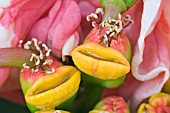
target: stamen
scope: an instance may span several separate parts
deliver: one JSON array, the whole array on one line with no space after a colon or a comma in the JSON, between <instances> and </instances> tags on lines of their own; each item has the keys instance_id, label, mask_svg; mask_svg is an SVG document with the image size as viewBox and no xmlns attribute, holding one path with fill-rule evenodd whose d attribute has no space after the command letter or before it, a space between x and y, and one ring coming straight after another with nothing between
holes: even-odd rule
<instances>
[{"instance_id":1,"label":"stamen","mask_svg":"<svg viewBox=\"0 0 170 113\"><path fill-rule=\"evenodd\" d=\"M20 40L19 43L22 44L23 42L23 40Z\"/></svg>"},{"instance_id":2,"label":"stamen","mask_svg":"<svg viewBox=\"0 0 170 113\"><path fill-rule=\"evenodd\" d=\"M37 67L40 63L40 61L39 57L36 57L37 61L36 60L35 65L37 65Z\"/></svg>"},{"instance_id":3,"label":"stamen","mask_svg":"<svg viewBox=\"0 0 170 113\"><path fill-rule=\"evenodd\" d=\"M103 25L108 27L106 28L111 28L111 25L109 23L106 23Z\"/></svg>"},{"instance_id":4,"label":"stamen","mask_svg":"<svg viewBox=\"0 0 170 113\"><path fill-rule=\"evenodd\" d=\"M96 22L94 20L92 23L93 28L94 27L96 26Z\"/></svg>"},{"instance_id":5,"label":"stamen","mask_svg":"<svg viewBox=\"0 0 170 113\"><path fill-rule=\"evenodd\" d=\"M86 20L89 22L91 22L93 27L94 27L99 25L102 19L102 17L104 13L103 14L103 9L101 8L97 8L95 13L91 13L91 14L86 16Z\"/></svg>"},{"instance_id":6,"label":"stamen","mask_svg":"<svg viewBox=\"0 0 170 113\"><path fill-rule=\"evenodd\" d=\"M108 47L109 47L110 43L109 45L109 40L106 34L105 35L104 33L103 38L101 42L101 45Z\"/></svg>"},{"instance_id":7,"label":"stamen","mask_svg":"<svg viewBox=\"0 0 170 113\"><path fill-rule=\"evenodd\" d=\"M49 56L51 51L51 49L48 49L47 53L46 51L46 56Z\"/></svg>"},{"instance_id":8,"label":"stamen","mask_svg":"<svg viewBox=\"0 0 170 113\"><path fill-rule=\"evenodd\" d=\"M30 59L30 61L34 61L35 63L35 65L39 65L40 63L40 59L38 55L37 57L37 55L33 53Z\"/></svg>"},{"instance_id":9,"label":"stamen","mask_svg":"<svg viewBox=\"0 0 170 113\"><path fill-rule=\"evenodd\" d=\"M126 15L126 19L129 20L131 19L130 15Z\"/></svg>"},{"instance_id":10,"label":"stamen","mask_svg":"<svg viewBox=\"0 0 170 113\"><path fill-rule=\"evenodd\" d=\"M102 8L97 8L95 13L97 14L101 13L103 16L104 12Z\"/></svg>"},{"instance_id":11,"label":"stamen","mask_svg":"<svg viewBox=\"0 0 170 113\"><path fill-rule=\"evenodd\" d=\"M20 40L18 46L18 47L22 47L23 40Z\"/></svg>"},{"instance_id":12,"label":"stamen","mask_svg":"<svg viewBox=\"0 0 170 113\"><path fill-rule=\"evenodd\" d=\"M35 46L39 46L35 44L38 44L38 40L36 38L32 38L33 43L34 41Z\"/></svg>"},{"instance_id":13,"label":"stamen","mask_svg":"<svg viewBox=\"0 0 170 113\"><path fill-rule=\"evenodd\" d=\"M118 20L109 18L105 22L101 22L98 28L100 29L101 28L107 28L106 32L105 30L105 34L106 35L103 35L104 40L102 40L101 40L101 44L104 45L102 44L106 44L105 46L108 46L108 44L109 43L110 43L112 39L117 39L117 37L121 36L121 35L123 31L124 26L128 26L131 22L130 16L128 16L124 19L121 19L121 15L119 13L118 18L119 18ZM105 42L106 40L106 36L104 36L107 35L108 39L108 40L110 42L107 43ZM103 41L104 41L103 43L102 41Z\"/></svg>"},{"instance_id":14,"label":"stamen","mask_svg":"<svg viewBox=\"0 0 170 113\"><path fill-rule=\"evenodd\" d=\"M24 49L30 49L31 41L27 41L24 45Z\"/></svg>"},{"instance_id":15,"label":"stamen","mask_svg":"<svg viewBox=\"0 0 170 113\"><path fill-rule=\"evenodd\" d=\"M46 74L50 74L55 72L55 69L53 68L50 70L46 70L45 72Z\"/></svg>"},{"instance_id":16,"label":"stamen","mask_svg":"<svg viewBox=\"0 0 170 113\"><path fill-rule=\"evenodd\" d=\"M92 15L87 15L86 18L86 19L89 23L91 16Z\"/></svg>"},{"instance_id":17,"label":"stamen","mask_svg":"<svg viewBox=\"0 0 170 113\"><path fill-rule=\"evenodd\" d=\"M105 22L103 22L100 24L102 28L103 27L105 26Z\"/></svg>"},{"instance_id":18,"label":"stamen","mask_svg":"<svg viewBox=\"0 0 170 113\"><path fill-rule=\"evenodd\" d=\"M109 43L110 45L111 40L116 39L121 36L124 28L133 23L133 19L132 21L130 15L126 15L126 16L123 20L121 15L119 12L118 17L118 19L114 19L110 17L107 20L103 21L102 20L104 13L103 14L103 9L101 8L97 8L95 12L96 13L92 13L86 17L87 21L91 22L93 27L97 27L100 30L106 30L103 32L105 32L103 36L101 36L101 45L108 46ZM107 45L104 45L105 44Z\"/></svg>"},{"instance_id":19,"label":"stamen","mask_svg":"<svg viewBox=\"0 0 170 113\"><path fill-rule=\"evenodd\" d=\"M110 34L111 31L109 30L107 31L106 32L107 35Z\"/></svg>"},{"instance_id":20,"label":"stamen","mask_svg":"<svg viewBox=\"0 0 170 113\"><path fill-rule=\"evenodd\" d=\"M126 15L125 19L121 21L123 22L123 27L124 28L130 25L131 24L135 23L134 22L131 18L130 15Z\"/></svg>"},{"instance_id":21,"label":"stamen","mask_svg":"<svg viewBox=\"0 0 170 113\"><path fill-rule=\"evenodd\" d=\"M32 72L38 72L39 71L38 67L37 69L31 69Z\"/></svg>"},{"instance_id":22,"label":"stamen","mask_svg":"<svg viewBox=\"0 0 170 113\"><path fill-rule=\"evenodd\" d=\"M49 49L46 44L42 44L42 48L43 46L47 52Z\"/></svg>"},{"instance_id":23,"label":"stamen","mask_svg":"<svg viewBox=\"0 0 170 113\"><path fill-rule=\"evenodd\" d=\"M35 48L39 51L41 50L39 46L38 41L37 39L33 38L32 40L34 43Z\"/></svg>"},{"instance_id":24,"label":"stamen","mask_svg":"<svg viewBox=\"0 0 170 113\"><path fill-rule=\"evenodd\" d=\"M30 57L30 61L33 61L34 57L35 59L36 54L32 54L31 59Z\"/></svg>"},{"instance_id":25,"label":"stamen","mask_svg":"<svg viewBox=\"0 0 170 113\"><path fill-rule=\"evenodd\" d=\"M34 66L35 67L31 69L31 71L36 72L40 70L43 71L48 74L52 73L56 70L50 68L50 66L53 62L53 60L51 59L45 59L49 56L50 56L51 49L48 48L46 44L42 44L42 42L37 40L38 39L33 38L31 41L27 41L24 45L24 49L29 49L33 51L34 52L30 58L30 61L35 63ZM24 68L30 68L30 66L28 66L25 62L23 65ZM24 41L19 41L22 42Z\"/></svg>"},{"instance_id":26,"label":"stamen","mask_svg":"<svg viewBox=\"0 0 170 113\"><path fill-rule=\"evenodd\" d=\"M45 65L47 64L50 65L53 63L53 60L49 59L46 59L44 63L42 64Z\"/></svg>"},{"instance_id":27,"label":"stamen","mask_svg":"<svg viewBox=\"0 0 170 113\"><path fill-rule=\"evenodd\" d=\"M31 67L29 66L25 63L24 62L23 67L29 69Z\"/></svg>"},{"instance_id":28,"label":"stamen","mask_svg":"<svg viewBox=\"0 0 170 113\"><path fill-rule=\"evenodd\" d=\"M38 45L42 44L42 41L38 41Z\"/></svg>"},{"instance_id":29,"label":"stamen","mask_svg":"<svg viewBox=\"0 0 170 113\"><path fill-rule=\"evenodd\" d=\"M98 17L96 14L92 13L91 12L91 16L97 19Z\"/></svg>"},{"instance_id":30,"label":"stamen","mask_svg":"<svg viewBox=\"0 0 170 113\"><path fill-rule=\"evenodd\" d=\"M112 32L110 35L110 37L114 36L115 34L115 32Z\"/></svg>"},{"instance_id":31,"label":"stamen","mask_svg":"<svg viewBox=\"0 0 170 113\"><path fill-rule=\"evenodd\" d=\"M40 54L40 59L43 60L44 56L41 50L40 52L39 50Z\"/></svg>"}]
</instances>

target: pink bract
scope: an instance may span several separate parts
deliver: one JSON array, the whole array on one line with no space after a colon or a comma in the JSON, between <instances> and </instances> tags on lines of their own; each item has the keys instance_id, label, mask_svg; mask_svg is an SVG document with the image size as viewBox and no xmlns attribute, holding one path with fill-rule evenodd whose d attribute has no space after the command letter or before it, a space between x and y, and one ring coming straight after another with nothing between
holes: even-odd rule
<instances>
[{"instance_id":1,"label":"pink bract","mask_svg":"<svg viewBox=\"0 0 170 113\"><path fill-rule=\"evenodd\" d=\"M131 66L131 71L130 76L127 76L127 78L124 84L124 85L117 89L113 90L106 90L104 94L109 95L109 93L117 93L117 94L125 97L129 102L131 109L131 113L136 113L137 107L139 106L140 102L154 94L160 92L163 86L169 77L169 73L170 63L169 64L170 54L169 52L170 48L169 44L170 42L169 38L170 36L170 24L168 20L169 17L170 19L170 11L168 11L167 4L170 2L167 0L163 1L159 0L146 0L144 1L140 0L126 13L131 15L134 20L134 24L126 29L125 29L128 36L129 36L132 46L133 52L133 56Z\"/></svg>"}]
</instances>

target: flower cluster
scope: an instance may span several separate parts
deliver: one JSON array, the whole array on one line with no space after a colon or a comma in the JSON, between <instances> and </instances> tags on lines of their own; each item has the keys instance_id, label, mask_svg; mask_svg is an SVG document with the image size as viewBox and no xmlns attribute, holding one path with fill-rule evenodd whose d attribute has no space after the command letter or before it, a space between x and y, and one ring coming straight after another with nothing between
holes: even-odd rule
<instances>
[{"instance_id":1,"label":"flower cluster","mask_svg":"<svg viewBox=\"0 0 170 113\"><path fill-rule=\"evenodd\" d=\"M147 0L143 1L129 0L100 0L99 1L84 0L23 0L13 1L8 0L0 3L1 8L0 17L0 32L2 39L0 39L0 66L3 66L0 69L0 86L1 90L8 93L9 91L20 88L24 97L24 101L31 113L67 113L71 112L76 113L141 113L151 112L156 113L170 113L170 92L169 88L170 84L169 73L170 64L169 62L170 56L169 52L170 34L169 30L170 26L169 21L170 13L168 9L168 0L163 1L159 0L153 1ZM14 82L20 83L20 87L14 87ZM7 79L10 73L16 77ZM15 101L22 100L15 98ZM7 80L6 85L2 85Z\"/></svg>"}]
</instances>

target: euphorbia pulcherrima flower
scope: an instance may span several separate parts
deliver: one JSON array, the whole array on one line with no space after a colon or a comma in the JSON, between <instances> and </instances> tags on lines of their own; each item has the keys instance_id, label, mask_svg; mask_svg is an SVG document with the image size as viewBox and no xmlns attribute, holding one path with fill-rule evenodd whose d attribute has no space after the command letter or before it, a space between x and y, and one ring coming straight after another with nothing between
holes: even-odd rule
<instances>
[{"instance_id":1,"label":"euphorbia pulcherrima flower","mask_svg":"<svg viewBox=\"0 0 170 113\"><path fill-rule=\"evenodd\" d=\"M108 17L107 12L113 11L113 15L116 17L112 18L112 15L106 19L105 15L103 18L103 13L102 9L98 8L95 13L91 13L93 14L87 16L87 20L92 22L92 26L94 27L90 33L88 35L85 40L83 44L74 49L71 54L74 62L77 67L82 71L87 74L92 77L91 77L92 81L94 76L94 79L95 77L94 83L101 84L103 79L105 83L104 87L108 87L112 88L117 87L121 84L119 82L123 83L122 82L124 78L123 76L129 72L130 68L130 66L128 60L130 60L131 54L131 50L130 45L128 39L125 34L124 32L122 35L123 27L129 24L130 20L129 16L124 20L120 19L116 20L115 18L117 18L117 13L120 13L113 10L114 6L111 5L109 10L104 11ZM111 84L110 85L111 81L116 83ZM109 85L106 84L107 80L109 83ZM101 82L95 82L97 80ZM103 21L101 20L104 19Z\"/></svg>"},{"instance_id":2,"label":"euphorbia pulcherrima flower","mask_svg":"<svg viewBox=\"0 0 170 113\"><path fill-rule=\"evenodd\" d=\"M99 99L101 95L101 89L104 87L110 88L114 88L119 86L123 83L124 77L125 74L129 72L130 68L130 66L128 60L130 61L131 54L131 50L130 45L128 39L125 34L122 34L123 28L127 26L131 21L128 15L125 19L121 19L121 17L118 18L118 14L120 13L120 10L116 11L114 6L111 4L107 7L111 8L106 10L105 12L107 16L103 16L103 10L99 8L98 9L97 8L95 13L93 13L88 16L87 17L87 21L91 21L94 28L91 31L86 38L83 44L75 48L71 53L72 58L76 66L83 72L82 76L84 84L83 83L84 88L81 93L81 89L80 91L79 98L78 98L75 103L80 105L76 105L74 106L77 108L77 112L81 112L85 113L92 108L92 107ZM90 102L86 101L88 100L92 100ZM81 105L86 105L84 107L82 106ZM110 15L110 17L106 17ZM109 13L112 12L113 10L113 13Z\"/></svg>"},{"instance_id":3,"label":"euphorbia pulcherrima flower","mask_svg":"<svg viewBox=\"0 0 170 113\"><path fill-rule=\"evenodd\" d=\"M99 102L97 103L93 110L88 113L130 113L129 110L127 103L126 103L122 97L114 96L111 96L107 97L103 99Z\"/></svg>"},{"instance_id":4,"label":"euphorbia pulcherrima flower","mask_svg":"<svg viewBox=\"0 0 170 113\"><path fill-rule=\"evenodd\" d=\"M22 87L25 97L25 99L28 104L29 109L33 112L37 111L38 109L43 110L55 109L55 107L60 105L75 95L79 87L80 81L80 72L75 68L71 66L61 66L61 63L55 59L50 57L50 55L51 49L50 49L44 44L43 44L35 39L32 39L32 41L28 41L23 45L25 49L27 49L33 51L33 53L31 57L30 56L30 61L32 61L35 63L34 66L29 66L29 65L25 63L23 64L24 68L22 70L21 68L20 77L21 87Z\"/></svg>"},{"instance_id":5,"label":"euphorbia pulcherrima flower","mask_svg":"<svg viewBox=\"0 0 170 113\"><path fill-rule=\"evenodd\" d=\"M87 21L91 21L94 28L88 35L85 40L83 44L75 48L71 53L72 58L75 65L83 72L82 77L83 85L81 85L85 87L80 90L79 96L75 103L76 103L75 107L78 108L76 112L80 112L85 113L89 111L96 102L100 99L101 95L101 89L104 87L110 88L114 88L120 86L124 79L124 75L129 72L130 68L130 66L128 60L130 60L131 54L130 45L128 40L125 34L122 34L123 27L127 25L131 22L129 17L124 18L126 19L117 18L119 11L115 12L111 8L111 10L115 16L114 18L107 18L106 20L102 21L103 17L103 11L101 8L97 8L95 13L93 13L87 16ZM105 11L106 14L110 13L110 9ZM87 100L91 100L92 101L87 101ZM112 4L111 6L108 7L112 7ZM113 8L114 10L114 5ZM83 105L85 106L80 106Z\"/></svg>"},{"instance_id":6,"label":"euphorbia pulcherrima flower","mask_svg":"<svg viewBox=\"0 0 170 113\"><path fill-rule=\"evenodd\" d=\"M0 50L3 54L1 56L0 66L16 66L22 68L20 74L20 80L22 89L24 93L25 99L31 112L34 112L38 110L44 110L55 109L55 107L57 107L70 99L72 100L72 98L76 93L79 87L80 81L80 73L77 69L72 66L62 66L62 64L54 58L50 56L51 49L49 49L46 45L34 38L30 41L28 41L25 43L22 41L20 41L19 47L23 47L24 49L15 48L11 48L1 49ZM11 54L8 52L13 52L13 56L7 56ZM25 59L26 63L23 63Z\"/></svg>"},{"instance_id":7,"label":"euphorbia pulcherrima flower","mask_svg":"<svg viewBox=\"0 0 170 113\"><path fill-rule=\"evenodd\" d=\"M34 112L39 109L50 109L54 109L55 107L60 105L74 96L77 91L79 87L80 79L80 72L77 71L74 67L70 66L62 66L57 68L56 68L55 72L47 75L40 71L36 72L31 72L31 71L27 69L23 69L22 68L20 77L21 85L22 89L23 89L26 101L28 104L29 109L33 112ZM32 106L36 106L38 109L36 109Z\"/></svg>"},{"instance_id":8,"label":"euphorbia pulcherrima flower","mask_svg":"<svg viewBox=\"0 0 170 113\"><path fill-rule=\"evenodd\" d=\"M53 54L54 54L60 58L65 55L69 54L69 50L74 47L79 43L79 37L77 33L77 29L80 23L81 17L79 8L76 2L72 0L35 0L5 0L7 1L0 2L0 29L1 35L0 44L0 48L9 47L16 47L18 43L19 40L29 40L33 37L35 37L48 45L52 50ZM8 77L10 72L10 68L0 68L0 73L1 71L0 78L0 88L4 83L5 81ZM17 80L18 76L12 77L14 76L10 76L9 80L8 89L2 89L5 90L9 90L14 89L13 85L12 83ZM14 75L18 73L17 69L16 71L11 71ZM19 89L19 86L16 88ZM68 25L69 22L69 27Z\"/></svg>"},{"instance_id":9,"label":"euphorbia pulcherrima flower","mask_svg":"<svg viewBox=\"0 0 170 113\"><path fill-rule=\"evenodd\" d=\"M110 92L112 93L116 93L125 97L130 102L128 102L131 108L131 113L137 113L137 107L142 100L152 95L152 94L160 92L164 84L168 80L169 74L169 68L170 66L169 61L170 57L169 52L170 49L169 44L169 33L170 35L169 29L170 23L168 20L170 17L170 12L168 6L170 1L166 0L163 1L159 0L145 0L143 3L142 0L138 0L138 3L134 7L130 9L127 13L131 14L131 15L134 20L134 24L126 29L126 33L130 39L132 46L133 52L132 69L132 73L127 78L123 86L115 90L106 90L105 94ZM29 28L31 27L27 25L31 25L36 21L29 16L28 20L28 16L24 15L27 8L25 4L16 5L24 2L20 0L10 2L13 4L5 4L5 6L3 7L13 6L7 9L3 8L2 12L1 17L8 18L9 16L14 17L14 16L17 18L8 19L1 20L1 25L3 25L2 30L4 32L4 36L6 36L0 45L2 47L7 47L11 44L11 40L7 40L7 36L12 37L14 36L13 29L20 26L21 30L15 29L15 35L18 38L13 38L13 42L17 43L17 41L24 37L27 33L24 31L29 31L29 29L25 30L25 26ZM44 13L46 8L47 9L56 1L52 0L35 0L37 1L30 0L30 5L40 8L42 5L41 11L39 10L37 11L37 15ZM8 71L0 69L3 74L0 75L1 79L0 86L7 77L3 75L8 75ZM36 10L31 10L28 4L29 10L27 12L31 11L32 17L38 17L35 16ZM10 8L18 9L20 8L25 10L13 10L10 12ZM26 20L23 25L19 21L21 20ZM17 16L17 12L20 12L21 17ZM14 6L19 6L21 7L14 8ZM137 79L143 82L136 81ZM136 80L132 77L135 76ZM128 1L124 2L128 4ZM10 13L13 15L7 15ZM5 0L9 2L9 0ZM44 4L45 8L42 4ZM72 13L68 14L72 15ZM9 22L13 22L12 24ZM40 27L43 29L44 27ZM45 17L46 15L42 16ZM46 6L49 5L49 7ZM9 21L3 21L7 20ZM3 27L6 26L6 28ZM37 8L32 8L35 9ZM6 12L6 17L5 15ZM55 13L50 13L53 14ZM43 33L45 32L40 32Z\"/></svg>"},{"instance_id":10,"label":"euphorbia pulcherrima flower","mask_svg":"<svg viewBox=\"0 0 170 113\"><path fill-rule=\"evenodd\" d=\"M152 95L149 99L149 102L147 103L142 103L139 108L138 111L138 113L169 113L170 111L170 94L163 93L160 93Z\"/></svg>"}]
</instances>

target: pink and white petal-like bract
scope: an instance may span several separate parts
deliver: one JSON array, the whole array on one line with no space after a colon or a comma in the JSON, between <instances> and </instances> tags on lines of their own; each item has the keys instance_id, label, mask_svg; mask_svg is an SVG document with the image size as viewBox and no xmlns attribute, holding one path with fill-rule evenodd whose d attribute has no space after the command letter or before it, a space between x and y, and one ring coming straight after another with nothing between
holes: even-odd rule
<instances>
[{"instance_id":1,"label":"pink and white petal-like bract","mask_svg":"<svg viewBox=\"0 0 170 113\"><path fill-rule=\"evenodd\" d=\"M117 93L119 95L125 96L126 98L129 102L131 109L131 113L136 113L137 108L142 101L152 95L161 91L163 86L168 79L169 78L170 58L170 45L169 47L170 39L170 25L167 19L170 14L166 9L168 0L167 1L157 0L140 0L126 13L131 15L134 20L134 24L126 29L126 32L130 39L132 46L133 52L133 56L131 66L131 72L130 76L127 76L127 78L124 84L124 85L117 89L113 90L106 90L105 94L109 95L109 91L113 93Z\"/></svg>"}]
</instances>

